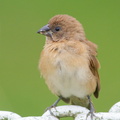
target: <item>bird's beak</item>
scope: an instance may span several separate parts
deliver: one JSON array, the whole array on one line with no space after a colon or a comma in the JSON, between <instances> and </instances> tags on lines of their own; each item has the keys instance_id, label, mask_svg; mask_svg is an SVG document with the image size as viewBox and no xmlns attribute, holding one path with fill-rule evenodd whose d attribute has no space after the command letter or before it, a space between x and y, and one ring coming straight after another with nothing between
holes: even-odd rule
<instances>
[{"instance_id":1,"label":"bird's beak","mask_svg":"<svg viewBox=\"0 0 120 120\"><path fill-rule=\"evenodd\" d=\"M48 36L50 36L51 38L52 32L49 27L49 24L48 24L44 26L39 30L38 31L37 33L42 34Z\"/></svg>"}]
</instances>

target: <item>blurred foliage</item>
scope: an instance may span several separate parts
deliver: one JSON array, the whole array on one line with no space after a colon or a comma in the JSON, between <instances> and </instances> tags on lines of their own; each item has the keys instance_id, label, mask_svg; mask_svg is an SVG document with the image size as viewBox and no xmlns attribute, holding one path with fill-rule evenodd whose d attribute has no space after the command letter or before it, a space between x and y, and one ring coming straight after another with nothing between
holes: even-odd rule
<instances>
[{"instance_id":1,"label":"blurred foliage","mask_svg":"<svg viewBox=\"0 0 120 120\"><path fill-rule=\"evenodd\" d=\"M103 0L99 1L95 0L77 0L75 1L71 0L67 1L63 0L52 0L48 1L38 0L0 0L0 110L10 111L15 112L23 116L38 116L42 115L46 107L50 106L57 98L56 96L52 95L45 84L43 79L40 78L40 74L38 70L38 64L40 53L43 47L45 41L45 37L36 33L40 27L46 24L51 17L57 14L68 14L76 18L83 24L86 34L87 38L98 45L98 58L101 64L100 74L101 80L101 90L99 99L92 98L97 112L98 111L108 111L112 105L120 100L120 93L119 95L120 87L120 77L119 73L120 65L120 28L120 0ZM66 103L60 102L59 105L62 105Z\"/></svg>"}]
</instances>

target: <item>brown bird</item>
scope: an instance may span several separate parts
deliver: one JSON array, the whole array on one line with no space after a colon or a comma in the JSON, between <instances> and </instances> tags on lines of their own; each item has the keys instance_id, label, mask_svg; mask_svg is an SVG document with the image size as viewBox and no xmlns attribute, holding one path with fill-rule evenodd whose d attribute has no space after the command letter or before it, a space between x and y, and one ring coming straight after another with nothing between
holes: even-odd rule
<instances>
[{"instance_id":1,"label":"brown bird","mask_svg":"<svg viewBox=\"0 0 120 120\"><path fill-rule=\"evenodd\" d=\"M94 110L90 97L93 93L96 98L98 98L99 94L100 86L100 81L98 71L100 65L96 57L97 53L97 45L87 40L85 34L84 30L82 26L79 21L78 21L74 18L68 15L57 15L50 19L50 20L47 25L46 25L37 32L46 36L46 40L44 48L41 54L39 65L39 68L43 77L44 78L47 85L53 94L57 95L60 98L49 108L56 106L57 104L60 100L61 99L67 103L71 103L70 104L83 106L89 109L92 117L90 118L93 118L94 113L93 115Z\"/></svg>"}]
</instances>

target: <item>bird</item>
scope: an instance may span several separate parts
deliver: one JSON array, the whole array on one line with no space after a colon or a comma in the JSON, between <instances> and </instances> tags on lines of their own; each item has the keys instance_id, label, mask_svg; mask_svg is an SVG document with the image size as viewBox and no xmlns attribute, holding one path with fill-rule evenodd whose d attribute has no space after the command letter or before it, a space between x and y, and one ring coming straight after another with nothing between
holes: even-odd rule
<instances>
[{"instance_id":1,"label":"bird","mask_svg":"<svg viewBox=\"0 0 120 120\"><path fill-rule=\"evenodd\" d=\"M69 104L82 106L87 108L90 110L91 118L92 120L94 115L95 110L91 99L91 95L94 94L95 97L98 98L100 89L100 79L98 71L100 67L100 64L97 58L97 45L87 39L82 24L75 18L69 15L65 14L59 14L54 16L50 19L46 25L39 29L37 33L44 35L46 36L45 44L41 53L39 63L39 68L40 72L44 79L50 91L57 96L58 96L58 100L52 105L48 108L51 108L57 106L58 102L61 100Z\"/></svg>"}]
</instances>

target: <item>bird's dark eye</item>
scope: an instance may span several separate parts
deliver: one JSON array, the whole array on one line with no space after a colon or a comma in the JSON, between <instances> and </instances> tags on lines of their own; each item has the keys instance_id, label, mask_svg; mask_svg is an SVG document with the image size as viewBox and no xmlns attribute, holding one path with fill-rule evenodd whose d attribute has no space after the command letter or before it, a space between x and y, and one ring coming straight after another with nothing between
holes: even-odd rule
<instances>
[{"instance_id":1,"label":"bird's dark eye","mask_svg":"<svg viewBox=\"0 0 120 120\"><path fill-rule=\"evenodd\" d=\"M55 27L55 31L60 31L61 28L59 27Z\"/></svg>"}]
</instances>

